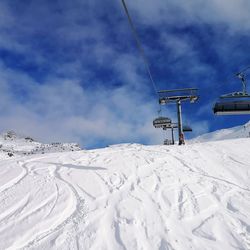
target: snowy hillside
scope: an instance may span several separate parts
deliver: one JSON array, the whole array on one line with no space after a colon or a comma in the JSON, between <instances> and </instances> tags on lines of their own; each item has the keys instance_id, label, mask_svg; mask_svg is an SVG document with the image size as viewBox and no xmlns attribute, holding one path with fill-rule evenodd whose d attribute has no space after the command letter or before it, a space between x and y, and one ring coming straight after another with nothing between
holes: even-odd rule
<instances>
[{"instance_id":1,"label":"snowy hillside","mask_svg":"<svg viewBox=\"0 0 250 250\"><path fill-rule=\"evenodd\" d=\"M250 139L237 139L231 140L188 145L180 147L176 146L144 146L135 144L119 145L97 150L34 155L12 158L0 161L0 249L115 249L158 249L185 250L189 249L210 250L250 249L250 150L241 150L250 148Z\"/></svg>"},{"instance_id":2,"label":"snowy hillside","mask_svg":"<svg viewBox=\"0 0 250 250\"><path fill-rule=\"evenodd\" d=\"M250 121L244 125L239 126L231 128L225 129L220 130L205 134L204 134L193 139L188 142L192 142L190 143L198 142L203 142L212 141L223 140L239 138L250 138Z\"/></svg>"},{"instance_id":3,"label":"snowy hillside","mask_svg":"<svg viewBox=\"0 0 250 250\"><path fill-rule=\"evenodd\" d=\"M13 131L9 131L0 135L0 159L3 159L11 157L23 155L38 154L69 151L74 151L81 150L81 149L78 144L72 143L57 143L45 144L38 142L34 141L31 137L26 137L18 135L14 132Z\"/></svg>"}]
</instances>

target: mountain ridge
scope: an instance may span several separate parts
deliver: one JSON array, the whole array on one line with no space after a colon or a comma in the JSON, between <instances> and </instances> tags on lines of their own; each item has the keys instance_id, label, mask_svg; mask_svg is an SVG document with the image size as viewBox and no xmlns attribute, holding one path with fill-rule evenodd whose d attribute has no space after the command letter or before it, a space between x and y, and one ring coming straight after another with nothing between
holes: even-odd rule
<instances>
[{"instance_id":1,"label":"mountain ridge","mask_svg":"<svg viewBox=\"0 0 250 250\"><path fill-rule=\"evenodd\" d=\"M250 121L246 123L247 124L237 126L230 128L222 129L207 133L204 134L190 140L187 141L190 143L194 143L205 142L223 140L227 140L239 138L250 138Z\"/></svg>"},{"instance_id":2,"label":"mountain ridge","mask_svg":"<svg viewBox=\"0 0 250 250\"><path fill-rule=\"evenodd\" d=\"M16 156L20 156L36 154L41 154L58 152L77 151L82 150L78 144L76 143L60 143L56 142L52 143L43 143L35 141L34 139L28 136L25 136L19 135L13 131L8 131L1 134L0 135L0 160L2 157L2 159L11 157Z\"/></svg>"}]
</instances>

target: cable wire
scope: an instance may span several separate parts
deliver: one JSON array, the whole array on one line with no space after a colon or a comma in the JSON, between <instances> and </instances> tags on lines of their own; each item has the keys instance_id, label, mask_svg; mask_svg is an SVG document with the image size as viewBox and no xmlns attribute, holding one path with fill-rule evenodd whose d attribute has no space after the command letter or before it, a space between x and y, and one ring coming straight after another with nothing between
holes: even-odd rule
<instances>
[{"instance_id":1,"label":"cable wire","mask_svg":"<svg viewBox=\"0 0 250 250\"><path fill-rule=\"evenodd\" d=\"M135 39L138 49L141 55L144 62L145 67L148 74L151 82L153 86L155 92L158 97L159 95L159 94L154 80L150 69L149 63L145 54L145 52L141 43L135 27L132 20L125 2L125 0L121 0L122 2L123 7L125 11L127 17L131 28L131 30Z\"/></svg>"}]
</instances>

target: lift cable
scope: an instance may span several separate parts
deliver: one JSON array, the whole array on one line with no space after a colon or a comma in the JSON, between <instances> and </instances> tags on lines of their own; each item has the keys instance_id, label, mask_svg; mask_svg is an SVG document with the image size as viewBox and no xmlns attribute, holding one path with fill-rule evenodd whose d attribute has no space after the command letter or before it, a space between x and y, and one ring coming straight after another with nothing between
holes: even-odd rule
<instances>
[{"instance_id":1,"label":"lift cable","mask_svg":"<svg viewBox=\"0 0 250 250\"><path fill-rule=\"evenodd\" d=\"M158 97L159 95L158 91L156 85L156 84L153 78L150 68L148 60L145 54L145 52L141 43L135 27L132 20L125 2L125 0L121 0L124 9L129 22L130 26L132 32L137 45L139 51L144 62L146 70L149 76L151 82L153 86L155 92Z\"/></svg>"}]
</instances>

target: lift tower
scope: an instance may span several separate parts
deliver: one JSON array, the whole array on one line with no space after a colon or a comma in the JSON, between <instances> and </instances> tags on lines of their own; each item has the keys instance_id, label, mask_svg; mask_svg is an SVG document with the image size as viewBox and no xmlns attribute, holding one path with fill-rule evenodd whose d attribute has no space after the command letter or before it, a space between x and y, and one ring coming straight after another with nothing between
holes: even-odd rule
<instances>
[{"instance_id":1,"label":"lift tower","mask_svg":"<svg viewBox=\"0 0 250 250\"><path fill-rule=\"evenodd\" d=\"M182 119L182 112L181 105L183 101L190 101L190 103L194 103L198 100L198 96L197 93L198 89L196 88L187 88L183 89L165 90L158 91L159 97L160 95L159 102L160 105L164 105L170 103L176 103L177 107L178 126L179 144L180 145L185 144L184 137Z\"/></svg>"}]
</instances>

